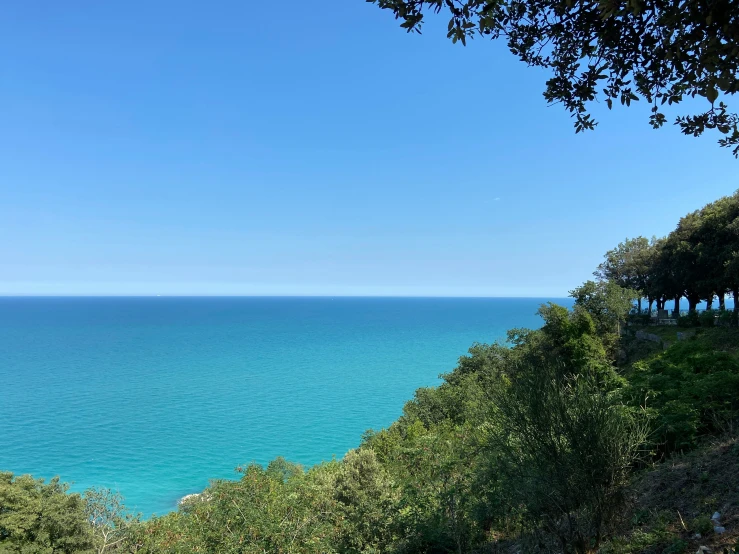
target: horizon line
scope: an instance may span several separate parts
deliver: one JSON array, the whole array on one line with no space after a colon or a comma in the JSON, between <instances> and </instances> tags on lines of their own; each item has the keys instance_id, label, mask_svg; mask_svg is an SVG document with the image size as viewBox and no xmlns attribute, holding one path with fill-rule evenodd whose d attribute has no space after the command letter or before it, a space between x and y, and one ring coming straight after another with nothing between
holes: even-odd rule
<instances>
[{"instance_id":1,"label":"horizon line","mask_svg":"<svg viewBox=\"0 0 739 554\"><path fill-rule=\"evenodd\" d=\"M572 297L564 296L519 296L471 295L467 296L459 295L361 295L338 294L334 295L288 294L279 295L267 294L246 294L240 295L236 294L40 294L26 293L6 294L0 293L0 298L385 298L396 298L405 299L409 298L428 299L515 299L566 299Z\"/></svg>"}]
</instances>

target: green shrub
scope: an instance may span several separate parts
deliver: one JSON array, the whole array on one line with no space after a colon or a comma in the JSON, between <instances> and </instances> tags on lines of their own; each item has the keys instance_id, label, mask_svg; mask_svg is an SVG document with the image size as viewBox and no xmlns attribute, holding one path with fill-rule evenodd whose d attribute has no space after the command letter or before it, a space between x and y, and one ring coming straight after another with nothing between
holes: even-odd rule
<instances>
[{"instance_id":1,"label":"green shrub","mask_svg":"<svg viewBox=\"0 0 739 554\"><path fill-rule=\"evenodd\" d=\"M688 546L687 542L681 539L678 539L673 542L666 548L662 552L662 554L682 554L686 550Z\"/></svg>"},{"instance_id":2,"label":"green shrub","mask_svg":"<svg viewBox=\"0 0 739 554\"><path fill-rule=\"evenodd\" d=\"M693 521L691 527L692 531L705 535L711 532L713 528L713 524L711 520L708 516L700 516Z\"/></svg>"},{"instance_id":3,"label":"green shrub","mask_svg":"<svg viewBox=\"0 0 739 554\"><path fill-rule=\"evenodd\" d=\"M340 469L339 462L330 462L316 466L305 473L299 466L278 459L266 469L254 463L238 470L243 474L239 481L215 481L202 493L206 500L182 505L180 511L147 521L136 537L137 551L141 554L204 552L259 554L266 552L289 552L293 554L323 554L335 552L336 533L339 528L339 517L333 492L336 475Z\"/></svg>"},{"instance_id":4,"label":"green shrub","mask_svg":"<svg viewBox=\"0 0 739 554\"><path fill-rule=\"evenodd\" d=\"M621 512L625 498L623 493L632 465L637 460L639 447L646 439L646 431L639 420L620 403L616 394L609 392L599 381L598 376L583 374L571 375L564 366L543 364L536 366L519 366L505 385L491 391L491 400L497 411L497 427L501 431L492 448L501 457L503 470L510 485L513 503L524 508L529 520L538 524L562 545L562 550L579 554L590 552L593 545L597 548L605 527Z\"/></svg>"},{"instance_id":5,"label":"green shrub","mask_svg":"<svg viewBox=\"0 0 739 554\"><path fill-rule=\"evenodd\" d=\"M707 310L699 314L700 327L715 327L716 311L712 310Z\"/></svg>"},{"instance_id":6,"label":"green shrub","mask_svg":"<svg viewBox=\"0 0 739 554\"><path fill-rule=\"evenodd\" d=\"M688 328L692 327L696 327L700 325L700 318L697 312L693 311L688 313L685 315L681 315L678 317L677 324L680 327Z\"/></svg>"},{"instance_id":7,"label":"green shrub","mask_svg":"<svg viewBox=\"0 0 739 554\"><path fill-rule=\"evenodd\" d=\"M695 341L676 343L667 350L649 359L636 362L632 373L629 377L631 401L635 406L646 406L652 415L658 442L667 451L692 447L700 435L720 433L727 422L735 421L739 416L739 361L727 353L716 351Z\"/></svg>"},{"instance_id":8,"label":"green shrub","mask_svg":"<svg viewBox=\"0 0 739 554\"><path fill-rule=\"evenodd\" d=\"M393 539L393 517L396 513L397 492L394 488L387 472L378 461L374 451L368 448L348 452L336 475L334 498L338 503L337 512L341 513L342 524L338 540L339 550L347 552L387 552Z\"/></svg>"},{"instance_id":9,"label":"green shrub","mask_svg":"<svg viewBox=\"0 0 739 554\"><path fill-rule=\"evenodd\" d=\"M631 522L633 526L640 526L647 522L651 514L649 509L645 509L638 510L632 515Z\"/></svg>"},{"instance_id":10,"label":"green shrub","mask_svg":"<svg viewBox=\"0 0 739 554\"><path fill-rule=\"evenodd\" d=\"M643 313L637 314L630 314L628 318L628 322L635 324L646 325L650 324L652 320L651 315L647 312Z\"/></svg>"},{"instance_id":11,"label":"green shrub","mask_svg":"<svg viewBox=\"0 0 739 554\"><path fill-rule=\"evenodd\" d=\"M42 554L49 553L68 554L93 552L93 537L84 512L85 505L79 494L67 494L68 486L55 478L46 483L41 479L35 479L28 475L16 476L8 472L0 472L0 552L5 553Z\"/></svg>"},{"instance_id":12,"label":"green shrub","mask_svg":"<svg viewBox=\"0 0 739 554\"><path fill-rule=\"evenodd\" d=\"M733 315L733 311L727 310L719 310L718 325L723 326L731 326L734 319Z\"/></svg>"},{"instance_id":13,"label":"green shrub","mask_svg":"<svg viewBox=\"0 0 739 554\"><path fill-rule=\"evenodd\" d=\"M664 544L665 539L662 533L650 532L638 529L627 537L615 537L604 543L598 551L598 554L640 554L646 551L653 552L656 545Z\"/></svg>"}]
</instances>

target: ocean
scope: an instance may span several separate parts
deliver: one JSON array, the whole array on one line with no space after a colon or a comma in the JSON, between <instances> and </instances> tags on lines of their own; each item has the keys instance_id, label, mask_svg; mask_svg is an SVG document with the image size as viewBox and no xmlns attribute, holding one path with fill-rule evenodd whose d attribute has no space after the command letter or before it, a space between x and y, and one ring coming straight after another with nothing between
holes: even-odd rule
<instances>
[{"instance_id":1,"label":"ocean","mask_svg":"<svg viewBox=\"0 0 739 554\"><path fill-rule=\"evenodd\" d=\"M548 299L378 298L148 298L0 298L0 470L49 478L58 475L77 492L96 485L120 491L128 507L147 516L175 510L181 496L202 490L212 478L237 478L234 467L250 462L265 463L279 455L306 466L339 457L358 445L365 430L385 428L401 414L403 405L417 388L439 384L439 374L450 371L473 343L504 340L507 328L541 326L536 307ZM569 299L551 300L569 306Z\"/></svg>"}]
</instances>

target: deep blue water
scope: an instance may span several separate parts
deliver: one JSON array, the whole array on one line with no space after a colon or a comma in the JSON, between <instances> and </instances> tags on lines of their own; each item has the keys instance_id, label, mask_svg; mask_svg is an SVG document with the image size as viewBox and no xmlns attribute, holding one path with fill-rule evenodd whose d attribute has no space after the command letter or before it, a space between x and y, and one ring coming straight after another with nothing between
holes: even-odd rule
<instances>
[{"instance_id":1,"label":"deep blue water","mask_svg":"<svg viewBox=\"0 0 739 554\"><path fill-rule=\"evenodd\" d=\"M253 461L264 463L279 455L307 465L343 455L357 445L364 430L389 426L417 387L438 384L438 374L450 371L472 343L504 339L507 328L540 326L536 310L542 299L221 298L0 298L0 469L46 477L58 475L79 491L94 485L120 490L130 507L147 515L173 510L181 496L202 490L211 478L235 478L235 466Z\"/></svg>"}]
</instances>

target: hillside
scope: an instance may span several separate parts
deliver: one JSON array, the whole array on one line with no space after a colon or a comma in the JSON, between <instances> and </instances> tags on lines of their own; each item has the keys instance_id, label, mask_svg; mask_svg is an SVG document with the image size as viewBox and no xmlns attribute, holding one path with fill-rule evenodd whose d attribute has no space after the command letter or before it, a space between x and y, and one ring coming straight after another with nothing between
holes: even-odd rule
<instances>
[{"instance_id":1,"label":"hillside","mask_svg":"<svg viewBox=\"0 0 739 554\"><path fill-rule=\"evenodd\" d=\"M626 523L619 536L601 549L601 554L672 554L697 552L701 545L719 553L739 545L739 436L734 432L724 438L707 440L693 452L675 455L636 476L629 489L632 503L626 517ZM726 530L719 534L713 530L719 525ZM717 522L710 520L717 511L720 515Z\"/></svg>"},{"instance_id":2,"label":"hillside","mask_svg":"<svg viewBox=\"0 0 739 554\"><path fill-rule=\"evenodd\" d=\"M672 554L697 552L702 545L714 552L725 552L739 546L739 432L734 424L727 424L721 435L704 438L694 450L686 453L674 452L662 460L658 460L634 476L629 488L630 505L617 536L601 548L602 554ZM739 358L739 329L727 327L699 328L686 329L675 326L648 326L632 325L625 330L621 344L625 355L620 361L625 373L632 371L634 363L656 357L680 343L703 347ZM713 532L718 525L726 530L721 533ZM711 519L717 511L720 515L717 522Z\"/></svg>"},{"instance_id":3,"label":"hillside","mask_svg":"<svg viewBox=\"0 0 739 554\"><path fill-rule=\"evenodd\" d=\"M658 352L681 340L694 340L715 350L730 353L735 356L739 356L739 329L732 327L708 327L684 328L673 325L637 325L633 324L625 327L622 339L622 346L629 354L629 362L643 358L650 354ZM642 333L659 337L661 343L650 340L637 338L637 333Z\"/></svg>"}]
</instances>

